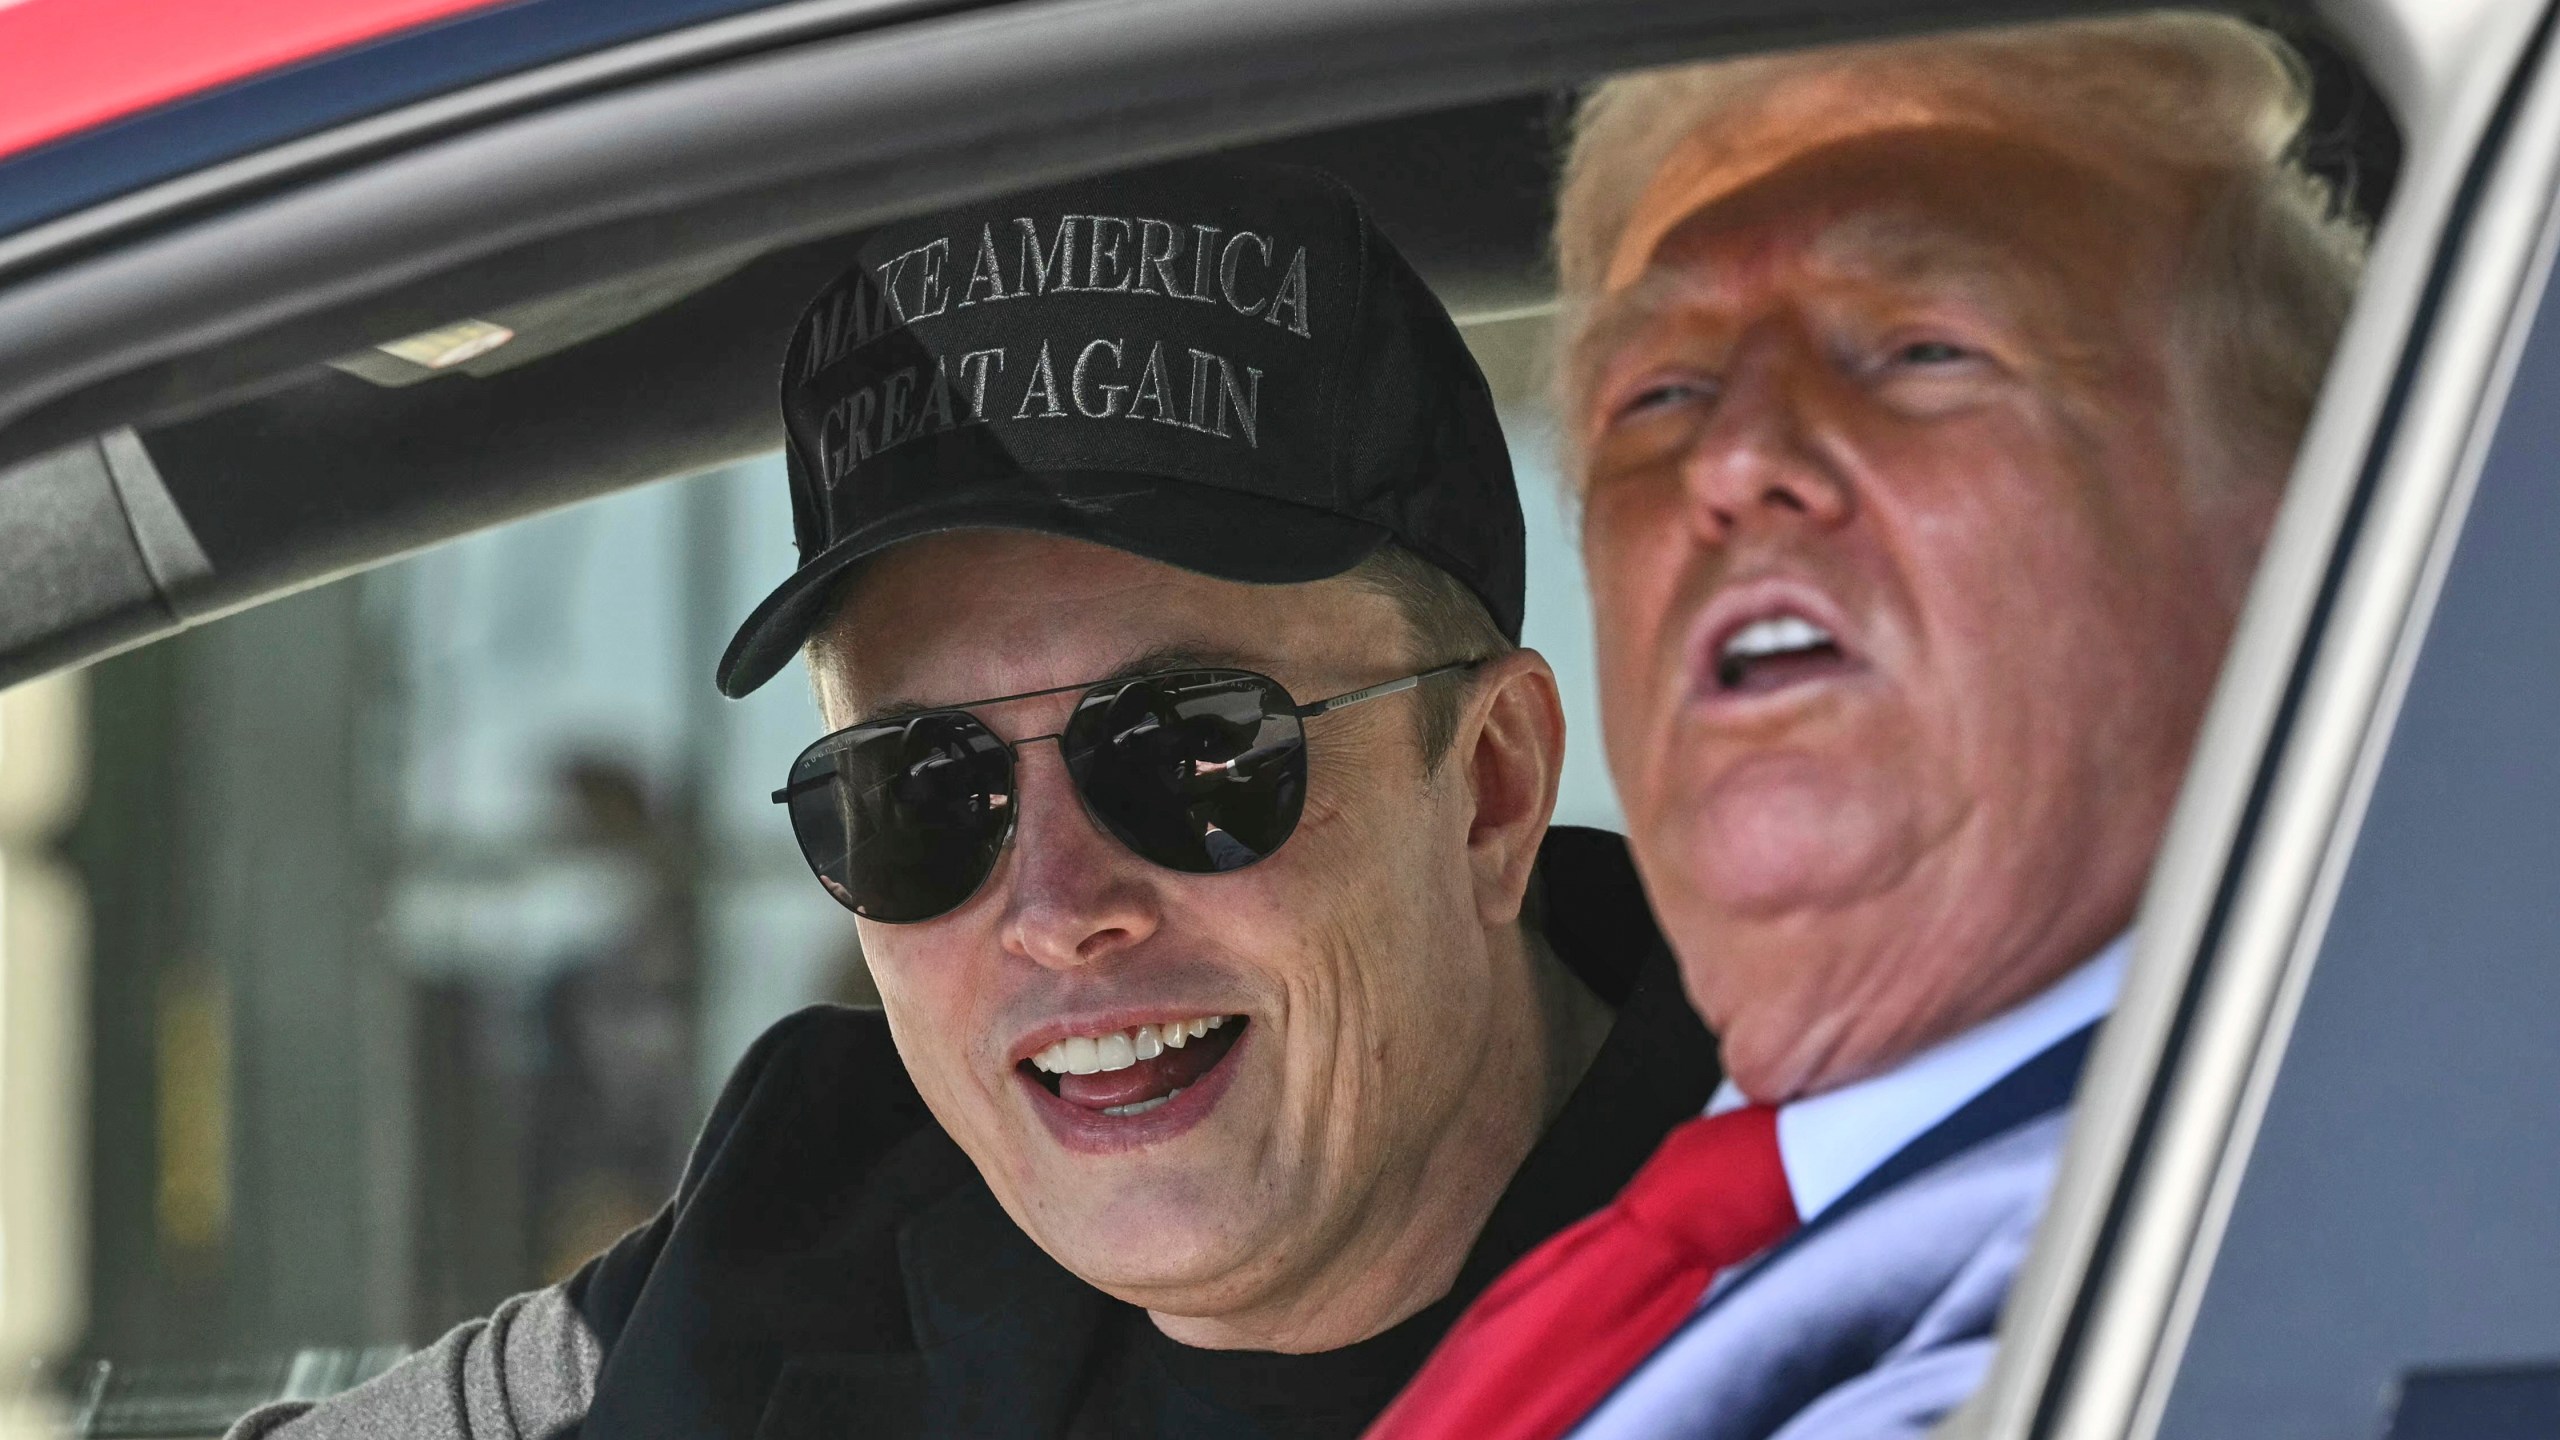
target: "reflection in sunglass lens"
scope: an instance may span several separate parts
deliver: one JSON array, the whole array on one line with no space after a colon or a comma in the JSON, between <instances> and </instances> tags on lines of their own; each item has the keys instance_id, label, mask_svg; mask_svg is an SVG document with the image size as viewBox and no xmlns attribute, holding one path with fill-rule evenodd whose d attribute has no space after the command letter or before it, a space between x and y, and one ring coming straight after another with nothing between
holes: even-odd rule
<instances>
[{"instance_id":1,"label":"reflection in sunglass lens","mask_svg":"<svg viewBox=\"0 0 2560 1440\"><path fill-rule=\"evenodd\" d=\"M1010 830L1013 786L1011 754L984 725L966 713L949 710L861 726L831 737L802 755L792 774L790 816L800 845L821 882L838 900L867 918L894 923L932 918L965 903L992 871Z\"/></svg>"},{"instance_id":2,"label":"reflection in sunglass lens","mask_svg":"<svg viewBox=\"0 0 2560 1440\"><path fill-rule=\"evenodd\" d=\"M1306 774L1303 730L1288 694L1266 678L1231 670L1154 676L1090 692L1073 712L1062 741L1066 764L1093 816L1129 849L1158 864L1189 873L1220 873L1249 865L1274 851L1293 832L1303 808Z\"/></svg>"},{"instance_id":3,"label":"reflection in sunglass lens","mask_svg":"<svg viewBox=\"0 0 2560 1440\"><path fill-rule=\"evenodd\" d=\"M1084 693L1057 739L1070 780L1093 819L1135 854L1176 871L1207 875L1242 868L1272 853L1293 833L1303 810L1308 764L1298 706L1276 681L1242 670L1199 670L1107 683ZM944 710L859 725L824 738L800 756L777 800L787 802L797 839L813 871L835 899L869 919L897 924L934 919L968 902L993 871L1011 834L1015 795L1014 752L969 711Z\"/></svg>"}]
</instances>

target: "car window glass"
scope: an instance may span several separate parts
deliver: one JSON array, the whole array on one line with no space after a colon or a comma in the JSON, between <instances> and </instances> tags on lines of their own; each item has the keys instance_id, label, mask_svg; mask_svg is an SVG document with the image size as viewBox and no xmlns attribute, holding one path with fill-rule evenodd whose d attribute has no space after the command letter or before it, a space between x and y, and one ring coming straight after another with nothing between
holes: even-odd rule
<instances>
[{"instance_id":1,"label":"car window glass","mask_svg":"<svg viewBox=\"0 0 2560 1440\"><path fill-rule=\"evenodd\" d=\"M2560 370L2560 314L2546 290L2425 630L2326 921L2162 1417L2162 1436L2382 1434L2398 1410L2400 1440L2461 1433L2485 1440L2547 1432L2560 1415L2560 1155L2548 1138L2560 1131L2560 970L2553 963L2560 775L2551 754L2560 672L2541 551L2560 523L2547 475Z\"/></svg>"},{"instance_id":2,"label":"car window glass","mask_svg":"<svg viewBox=\"0 0 2560 1440\"><path fill-rule=\"evenodd\" d=\"M90 913L88 1322L53 1380L103 1433L140 1433L156 1413L217 1422L261 1398L342 1388L510 1294L558 1280L662 1205L712 1097L748 1044L777 1018L811 1002L876 1003L846 916L811 881L768 794L824 723L796 671L738 704L718 698L709 679L731 625L793 561L780 456L744 454L728 429L664 463L560 430L539 436L563 501L618 490L250 610L47 684L85 697L86 793L50 848L82 877ZM1528 643L1556 666L1571 738L1556 821L1614 830L1626 822L1603 756L1590 601L1548 360L1555 321L1543 230L1566 95L1540 93L1262 148L1329 166L1382 197L1383 222L1453 309L1499 400L1528 518ZM424 476L453 459L407 442L504 424L506 406L457 400L612 349L734 371L751 348L729 337L685 347L704 315L804 292L816 249L804 241L402 335L227 407L142 432L182 501L272 466L307 514L397 415L385 471ZM2350 62L2315 44L2316 105L2304 152L2351 210L2379 214L2397 181L2398 136ZM2275 1289L2298 1275L2291 1252L2253 1242ZM261 557L263 515L244 512L228 542ZM2358 1073L2404 1113L2411 1093L2369 1065ZM2206 1326L2254 1312L2216 1288ZM2325 1119L2302 1118L2304 1184ZM2518 973L2480 981L2484 1004L2524 984ZM751 388L768 396L772 362L756 349ZM2371 1018L2388 997L2324 1000ZM2271 1204L2245 1194L2235 1239Z\"/></svg>"}]
</instances>

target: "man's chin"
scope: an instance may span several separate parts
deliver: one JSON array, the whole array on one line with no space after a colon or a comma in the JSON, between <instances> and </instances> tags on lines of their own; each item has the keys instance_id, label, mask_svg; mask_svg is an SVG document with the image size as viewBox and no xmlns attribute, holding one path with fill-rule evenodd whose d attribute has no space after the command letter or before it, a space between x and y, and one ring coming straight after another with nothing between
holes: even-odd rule
<instances>
[{"instance_id":1,"label":"man's chin","mask_svg":"<svg viewBox=\"0 0 2560 1440\"><path fill-rule=\"evenodd\" d=\"M1084 1195L1071 1205L1046 1211L1032 1236L1042 1249L1088 1284L1128 1303L1184 1314L1214 1303L1203 1299L1243 1265L1257 1248L1236 1231L1235 1187L1175 1183L1162 1189L1104 1196Z\"/></svg>"},{"instance_id":2,"label":"man's chin","mask_svg":"<svg viewBox=\"0 0 2560 1440\"><path fill-rule=\"evenodd\" d=\"M1258 1146L1247 1138L1267 1096L1264 1083L1230 1058L1182 1093L1142 1114L1113 1116L1079 1109L1032 1081L1022 1099L1033 1113L1029 1125L1014 1127L1010 1149L1023 1162L1009 1166L1021 1206L1009 1206L1042 1248L1089 1283L1132 1303L1148 1303L1141 1296L1183 1292L1231 1268L1251 1250L1238 1250L1239 1198L1253 1194Z\"/></svg>"},{"instance_id":3,"label":"man's chin","mask_svg":"<svg viewBox=\"0 0 2560 1440\"><path fill-rule=\"evenodd\" d=\"M1902 844L1901 805L1894 799L1800 773L1733 776L1687 798L1675 795L1630 825L1635 858L1667 926L1717 929L1736 924L1757 924L1837 910L1889 888L1913 863Z\"/></svg>"},{"instance_id":4,"label":"man's chin","mask_svg":"<svg viewBox=\"0 0 2560 1440\"><path fill-rule=\"evenodd\" d=\"M1781 1104L1834 1086L1844 1078L1837 1070L1843 1061L1842 1017L1816 1009L1797 1015L1783 1014L1784 1006L1771 1004L1766 1012L1730 1016L1718 1029L1719 1058L1728 1079L1750 1099L1759 1103Z\"/></svg>"}]
</instances>

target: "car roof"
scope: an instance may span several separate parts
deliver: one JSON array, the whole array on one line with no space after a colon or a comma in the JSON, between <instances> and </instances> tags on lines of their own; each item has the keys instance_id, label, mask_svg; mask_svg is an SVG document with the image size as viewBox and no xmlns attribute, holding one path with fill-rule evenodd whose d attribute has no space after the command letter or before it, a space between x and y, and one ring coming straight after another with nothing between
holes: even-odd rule
<instances>
[{"instance_id":1,"label":"car roof","mask_svg":"<svg viewBox=\"0 0 2560 1440\"><path fill-rule=\"evenodd\" d=\"M54 465L1 519L0 685L517 516L768 451L780 442L772 388L781 338L802 301L839 269L847 235L906 209L1163 155L1224 148L1323 166L1347 180L1464 325L1482 339L1548 306L1547 210L1570 86L1633 61L1910 23L1909 7L1863 0L1808 19L1780 0L1618 0L1594 10L1463 0L1339 1L1247 16L1207 3L1141 35L1095 6L831 0L743 8L736 0L667 0L622 7L686 29L639 41L611 28L585 30L578 59L538 63L588 0L520 0L337 51L0 161L0 196L12 170L184 120L191 107L271 102L277 126L314 124L303 85L322 72L362 75L514 17L521 30L476 63L535 67L221 160L0 238L0 512L10 465ZM2330 104L2369 205L2386 191L2396 132L2350 66L2336 66L2343 101ZM376 347L466 321L514 336L479 360L405 374Z\"/></svg>"},{"instance_id":2,"label":"car roof","mask_svg":"<svg viewBox=\"0 0 2560 1440\"><path fill-rule=\"evenodd\" d=\"M0 8L0 236L265 147L490 79L712 18L773 6L777 0L240 0L217 6L168 0L21 0Z\"/></svg>"}]
</instances>

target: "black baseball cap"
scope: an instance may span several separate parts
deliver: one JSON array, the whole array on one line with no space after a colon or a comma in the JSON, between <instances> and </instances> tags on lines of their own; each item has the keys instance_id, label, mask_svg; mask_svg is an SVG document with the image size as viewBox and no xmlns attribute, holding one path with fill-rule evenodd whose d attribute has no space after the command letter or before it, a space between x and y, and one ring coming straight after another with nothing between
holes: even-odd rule
<instances>
[{"instance_id":1,"label":"black baseball cap","mask_svg":"<svg viewBox=\"0 0 2560 1440\"><path fill-rule=\"evenodd\" d=\"M800 567L750 614L721 659L716 681L734 699L762 685L802 646L852 567L906 540L969 527L1031 530L1096 542L1219 578L1258 583L1303 583L1343 573L1392 539L1466 584L1515 643L1522 619L1525 563L1522 516L1510 460L1485 381L1444 308L1339 180L1309 169L1205 159L1092 179L892 223L853 243L846 272L811 301L788 342L780 388Z\"/></svg>"}]
</instances>

